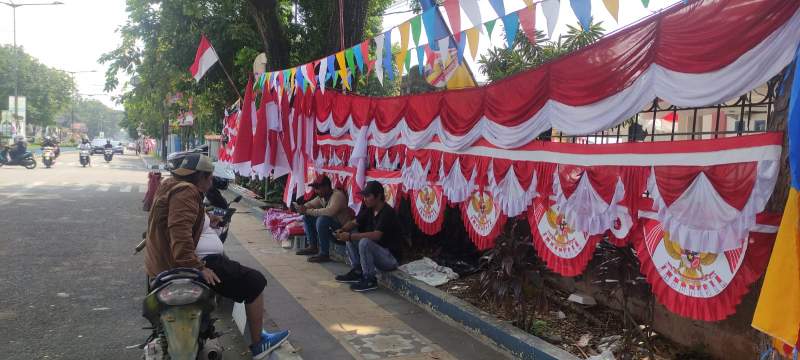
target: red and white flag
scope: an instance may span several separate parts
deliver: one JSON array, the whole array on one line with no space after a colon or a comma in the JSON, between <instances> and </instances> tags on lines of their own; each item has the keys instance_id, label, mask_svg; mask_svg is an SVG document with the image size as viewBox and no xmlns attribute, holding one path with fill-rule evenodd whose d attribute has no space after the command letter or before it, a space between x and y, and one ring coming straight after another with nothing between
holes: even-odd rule
<instances>
[{"instance_id":1,"label":"red and white flag","mask_svg":"<svg viewBox=\"0 0 800 360\"><path fill-rule=\"evenodd\" d=\"M197 50L194 62L190 68L193 78L198 82L205 74L219 59L213 47L206 37L202 34L200 43Z\"/></svg>"}]
</instances>

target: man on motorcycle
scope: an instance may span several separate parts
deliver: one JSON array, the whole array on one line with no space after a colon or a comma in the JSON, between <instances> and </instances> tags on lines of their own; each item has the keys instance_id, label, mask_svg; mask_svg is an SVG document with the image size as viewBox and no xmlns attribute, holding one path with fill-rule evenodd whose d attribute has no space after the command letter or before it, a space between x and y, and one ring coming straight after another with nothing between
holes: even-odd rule
<instances>
[{"instance_id":1,"label":"man on motorcycle","mask_svg":"<svg viewBox=\"0 0 800 360\"><path fill-rule=\"evenodd\" d=\"M92 150L92 148L91 144L87 138L83 138L81 141L81 145L80 143L79 148L81 150Z\"/></svg>"},{"instance_id":2,"label":"man on motorcycle","mask_svg":"<svg viewBox=\"0 0 800 360\"><path fill-rule=\"evenodd\" d=\"M162 183L156 192L149 216L146 245L145 266L149 277L153 277L164 271L179 267L195 268L200 270L204 279L216 292L237 302L245 302L247 320L250 325L251 351L254 359L263 359L288 338L290 332L286 331L271 334L263 331L263 291L267 281L261 273L231 260L221 253L221 246L212 240L209 248L206 236L201 249L217 249L213 251L198 251L205 224L211 222L203 208L203 194L212 186L212 174L214 167L209 157L201 154L194 153L173 161L171 172L173 176Z\"/></svg>"},{"instance_id":3,"label":"man on motorcycle","mask_svg":"<svg viewBox=\"0 0 800 360\"><path fill-rule=\"evenodd\" d=\"M41 147L51 147L55 148L57 146L55 142L52 137L48 136L45 136L41 145Z\"/></svg>"},{"instance_id":4,"label":"man on motorcycle","mask_svg":"<svg viewBox=\"0 0 800 360\"><path fill-rule=\"evenodd\" d=\"M110 140L107 140L107 142L104 146L105 149L113 149L113 146Z\"/></svg>"},{"instance_id":5,"label":"man on motorcycle","mask_svg":"<svg viewBox=\"0 0 800 360\"><path fill-rule=\"evenodd\" d=\"M14 145L11 146L8 152L8 161L18 160L18 158L28 152L28 145L25 141L25 137L21 136L17 136L14 140Z\"/></svg>"}]
</instances>

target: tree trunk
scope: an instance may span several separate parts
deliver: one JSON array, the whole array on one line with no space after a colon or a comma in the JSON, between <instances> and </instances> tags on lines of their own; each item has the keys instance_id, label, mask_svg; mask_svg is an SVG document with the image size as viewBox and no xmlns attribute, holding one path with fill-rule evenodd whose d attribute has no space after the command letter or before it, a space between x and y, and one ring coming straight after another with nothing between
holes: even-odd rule
<instances>
[{"instance_id":1,"label":"tree trunk","mask_svg":"<svg viewBox=\"0 0 800 360\"><path fill-rule=\"evenodd\" d=\"M345 48L351 47L363 40L364 30L368 14L369 0L343 0L344 14L343 13L344 23L344 44ZM329 36L327 46L328 53L337 52L343 50L341 47L341 35L339 24L339 0L330 0L332 4L334 16L329 26Z\"/></svg>"},{"instance_id":2,"label":"tree trunk","mask_svg":"<svg viewBox=\"0 0 800 360\"><path fill-rule=\"evenodd\" d=\"M251 14L255 22L263 44L263 49L268 58L267 69L274 70L284 69L290 66L289 61L289 40L280 22L278 4L278 0L248 0Z\"/></svg>"},{"instance_id":3,"label":"tree trunk","mask_svg":"<svg viewBox=\"0 0 800 360\"><path fill-rule=\"evenodd\" d=\"M788 156L788 133L786 135L788 119L788 108L791 89L794 80L794 76L791 65L776 77L780 80L786 71L790 72L789 76L783 86L783 90L782 94L777 94L774 103L774 110L771 117L768 122L767 127L767 131L783 131L784 135L780 163L780 169L774 191L766 206L765 210L772 212L782 213L786 204L791 183L790 170Z\"/></svg>"}]
</instances>

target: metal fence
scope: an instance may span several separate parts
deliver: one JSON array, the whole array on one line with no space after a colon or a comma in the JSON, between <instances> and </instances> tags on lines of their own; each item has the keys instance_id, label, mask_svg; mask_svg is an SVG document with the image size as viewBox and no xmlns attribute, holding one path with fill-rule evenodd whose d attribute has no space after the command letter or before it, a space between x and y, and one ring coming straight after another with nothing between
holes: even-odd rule
<instances>
[{"instance_id":1,"label":"metal fence","mask_svg":"<svg viewBox=\"0 0 800 360\"><path fill-rule=\"evenodd\" d=\"M774 112L774 101L781 78L777 76L765 84L744 95L721 104L708 106L687 108L674 106L656 98L649 107L614 128L586 136L567 136L554 129L551 141L592 144L602 144L632 142L712 139L767 132L767 126Z\"/></svg>"}]
</instances>

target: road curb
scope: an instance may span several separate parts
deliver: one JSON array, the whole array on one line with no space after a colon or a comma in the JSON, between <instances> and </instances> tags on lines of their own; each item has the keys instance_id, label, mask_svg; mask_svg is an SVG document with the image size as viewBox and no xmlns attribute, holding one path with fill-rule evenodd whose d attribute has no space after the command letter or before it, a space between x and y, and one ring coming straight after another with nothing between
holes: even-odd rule
<instances>
[{"instance_id":1,"label":"road curb","mask_svg":"<svg viewBox=\"0 0 800 360\"><path fill-rule=\"evenodd\" d=\"M458 298L417 280L400 271L394 271L387 273L382 273L379 279L381 285L414 303L426 311L449 324L462 328L479 341L515 358L530 360L534 359L561 360L577 360L577 357L562 349L500 320L480 309ZM264 213L262 207L268 204L250 197L246 192L239 190L240 186L232 185L228 190L243 197L243 201L255 211ZM335 261L346 262L345 247L334 243L331 250L331 256Z\"/></svg>"}]
</instances>

